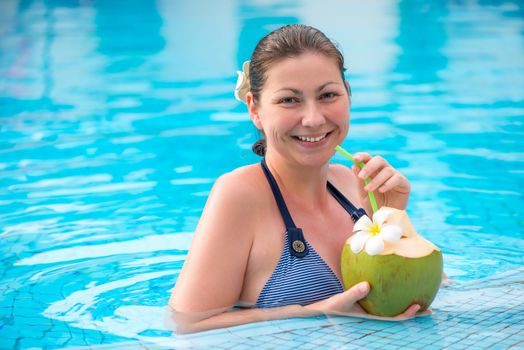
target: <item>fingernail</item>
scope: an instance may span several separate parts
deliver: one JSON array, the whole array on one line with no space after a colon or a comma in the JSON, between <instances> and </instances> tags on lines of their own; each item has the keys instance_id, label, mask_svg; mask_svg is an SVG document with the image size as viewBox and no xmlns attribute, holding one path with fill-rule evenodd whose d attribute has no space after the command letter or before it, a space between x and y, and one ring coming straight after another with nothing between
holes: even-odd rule
<instances>
[{"instance_id":1,"label":"fingernail","mask_svg":"<svg viewBox=\"0 0 524 350\"><path fill-rule=\"evenodd\" d=\"M415 310L415 312L418 312L420 310L421 306L420 305L416 305Z\"/></svg>"},{"instance_id":2,"label":"fingernail","mask_svg":"<svg viewBox=\"0 0 524 350\"><path fill-rule=\"evenodd\" d=\"M364 292L363 293L368 291L369 289L369 283L367 282L363 282L359 284L358 288L360 292Z\"/></svg>"},{"instance_id":3,"label":"fingernail","mask_svg":"<svg viewBox=\"0 0 524 350\"><path fill-rule=\"evenodd\" d=\"M362 179L365 179L367 176L367 172L363 170L359 173L359 177Z\"/></svg>"}]
</instances>

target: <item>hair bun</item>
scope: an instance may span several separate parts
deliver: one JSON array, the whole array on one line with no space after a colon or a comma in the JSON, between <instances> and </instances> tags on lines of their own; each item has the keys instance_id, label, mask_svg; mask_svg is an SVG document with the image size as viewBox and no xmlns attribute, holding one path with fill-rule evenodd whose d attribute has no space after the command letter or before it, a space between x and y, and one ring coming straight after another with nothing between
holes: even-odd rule
<instances>
[{"instance_id":1,"label":"hair bun","mask_svg":"<svg viewBox=\"0 0 524 350\"><path fill-rule=\"evenodd\" d=\"M264 157L266 152L266 140L264 139L259 139L252 147L252 151L256 154L262 157Z\"/></svg>"}]
</instances>

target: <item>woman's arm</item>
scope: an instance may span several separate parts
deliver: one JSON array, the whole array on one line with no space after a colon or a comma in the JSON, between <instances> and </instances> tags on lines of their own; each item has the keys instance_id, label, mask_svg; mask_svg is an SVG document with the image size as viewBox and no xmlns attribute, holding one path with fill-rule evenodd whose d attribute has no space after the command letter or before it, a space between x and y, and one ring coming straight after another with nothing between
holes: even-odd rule
<instances>
[{"instance_id":1,"label":"woman's arm","mask_svg":"<svg viewBox=\"0 0 524 350\"><path fill-rule=\"evenodd\" d=\"M174 322L177 333L187 333L232 326L248 323L269 320L317 315L319 311L309 310L297 305L267 309L249 309L229 310L238 302L243 286L249 255L254 237L253 223L260 220L260 185L244 173L238 171L220 177L213 187L196 230L187 258L177 281L169 302L170 318Z\"/></svg>"},{"instance_id":2,"label":"woman's arm","mask_svg":"<svg viewBox=\"0 0 524 350\"><path fill-rule=\"evenodd\" d=\"M261 321L317 315L319 311L309 310L297 305L266 309L248 309L230 310L237 303L243 287L245 274L253 239L253 223L259 220L260 191L257 182L244 173L238 171L220 177L213 187L196 230L187 258L177 281L169 302L169 319L175 323L174 327L178 333L188 333L226 327Z\"/></svg>"},{"instance_id":3,"label":"woman's arm","mask_svg":"<svg viewBox=\"0 0 524 350\"><path fill-rule=\"evenodd\" d=\"M236 304L242 290L249 254L253 240L253 234L249 223L255 220L256 203L253 203L253 196L250 192L250 184L237 173L231 173L222 176L217 180L211 192L195 232L189 252L176 284L169 302L170 306L179 312L185 314L194 314L227 308Z\"/></svg>"},{"instance_id":4,"label":"woman's arm","mask_svg":"<svg viewBox=\"0 0 524 350\"><path fill-rule=\"evenodd\" d=\"M289 306L270 308L256 308L233 310L224 309L198 313L182 313L172 309L170 311L170 317L174 324L174 329L176 333L181 334L191 333L246 324L256 322L299 317L308 317L322 314L319 311L307 309L299 305L291 305Z\"/></svg>"},{"instance_id":5,"label":"woman's arm","mask_svg":"<svg viewBox=\"0 0 524 350\"><path fill-rule=\"evenodd\" d=\"M369 292L369 284L364 282L358 284L351 288L330 298L306 306L294 305L264 309L262 308L244 309L235 311L223 310L195 313L183 313L172 310L170 317L174 321L177 333L183 334L239 325L256 322L298 317L307 317L325 314L328 315L340 315L394 321L398 321L408 319L414 317L420 307L417 305L412 305L403 313L395 317L390 318L373 316L368 314L358 305L357 301L365 297ZM430 314L430 311L426 311L418 315L423 315Z\"/></svg>"}]
</instances>

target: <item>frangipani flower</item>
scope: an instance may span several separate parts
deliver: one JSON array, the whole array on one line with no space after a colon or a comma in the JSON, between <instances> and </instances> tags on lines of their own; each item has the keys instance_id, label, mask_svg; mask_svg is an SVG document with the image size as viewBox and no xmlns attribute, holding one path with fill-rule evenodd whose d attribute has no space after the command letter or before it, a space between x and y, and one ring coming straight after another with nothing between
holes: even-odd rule
<instances>
[{"instance_id":1,"label":"frangipani flower","mask_svg":"<svg viewBox=\"0 0 524 350\"><path fill-rule=\"evenodd\" d=\"M368 216L363 216L355 223L354 228L355 236L352 237L350 245L353 252L358 254L363 248L370 255L376 255L381 253L384 249L384 241L393 242L400 240L402 233L402 229L400 225L392 223L384 224L392 211L387 209L381 209L373 214L373 221L370 220Z\"/></svg>"},{"instance_id":2,"label":"frangipani flower","mask_svg":"<svg viewBox=\"0 0 524 350\"><path fill-rule=\"evenodd\" d=\"M246 95L248 91L249 93L250 88L249 71L249 67L250 61L245 61L243 64L242 71L237 71L238 77L234 93L235 93L235 98L240 101L246 103Z\"/></svg>"}]
</instances>

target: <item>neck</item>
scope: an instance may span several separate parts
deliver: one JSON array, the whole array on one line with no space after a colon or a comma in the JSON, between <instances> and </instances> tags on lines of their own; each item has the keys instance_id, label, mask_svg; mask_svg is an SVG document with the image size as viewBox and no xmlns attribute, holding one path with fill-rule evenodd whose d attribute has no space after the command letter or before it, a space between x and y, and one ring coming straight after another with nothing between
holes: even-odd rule
<instances>
[{"instance_id":1,"label":"neck","mask_svg":"<svg viewBox=\"0 0 524 350\"><path fill-rule=\"evenodd\" d=\"M279 155L268 152L265 157L267 165L275 178L281 190L286 197L304 203L308 206L317 207L322 207L327 204L328 194L326 188L329 163L319 166L305 166L285 159Z\"/></svg>"}]
</instances>

